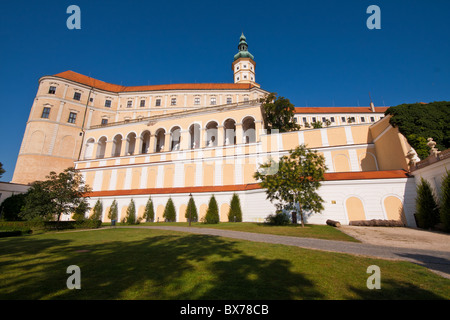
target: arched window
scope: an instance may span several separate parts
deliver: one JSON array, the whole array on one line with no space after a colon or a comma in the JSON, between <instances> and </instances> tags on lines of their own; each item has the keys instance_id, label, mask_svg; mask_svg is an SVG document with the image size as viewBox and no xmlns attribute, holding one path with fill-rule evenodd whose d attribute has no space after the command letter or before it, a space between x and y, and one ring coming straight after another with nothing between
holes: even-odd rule
<instances>
[{"instance_id":1,"label":"arched window","mask_svg":"<svg viewBox=\"0 0 450 320\"><path fill-rule=\"evenodd\" d=\"M206 126L206 143L207 147L212 147L217 146L218 129L218 125L217 122L214 121L210 121Z\"/></svg>"},{"instance_id":2,"label":"arched window","mask_svg":"<svg viewBox=\"0 0 450 320\"><path fill-rule=\"evenodd\" d=\"M142 132L140 137L141 139L141 143L140 152L141 154L145 154L148 153L149 149L151 133L147 130L143 132Z\"/></svg>"},{"instance_id":3,"label":"arched window","mask_svg":"<svg viewBox=\"0 0 450 320\"><path fill-rule=\"evenodd\" d=\"M98 142L97 145L97 151L96 158L104 158L105 156L106 147L107 139L106 137L101 137Z\"/></svg>"},{"instance_id":4,"label":"arched window","mask_svg":"<svg viewBox=\"0 0 450 320\"><path fill-rule=\"evenodd\" d=\"M236 144L236 122L232 119L227 119L224 123L224 145L232 145Z\"/></svg>"},{"instance_id":5,"label":"arched window","mask_svg":"<svg viewBox=\"0 0 450 320\"><path fill-rule=\"evenodd\" d=\"M247 117L242 121L243 139L243 143L252 143L256 142L255 122L255 120L251 117Z\"/></svg>"},{"instance_id":6,"label":"arched window","mask_svg":"<svg viewBox=\"0 0 450 320\"><path fill-rule=\"evenodd\" d=\"M136 134L132 132L133 133L129 133L126 140L126 155L133 155L135 150L136 142Z\"/></svg>"},{"instance_id":7,"label":"arched window","mask_svg":"<svg viewBox=\"0 0 450 320\"><path fill-rule=\"evenodd\" d=\"M84 159L90 159L92 158L95 142L96 141L92 138L91 138L87 140L86 145Z\"/></svg>"},{"instance_id":8,"label":"arched window","mask_svg":"<svg viewBox=\"0 0 450 320\"><path fill-rule=\"evenodd\" d=\"M162 129L158 129L155 135L155 141L156 139L155 148L155 152L160 152L164 151L165 137L165 130L161 128Z\"/></svg>"},{"instance_id":9,"label":"arched window","mask_svg":"<svg viewBox=\"0 0 450 320\"><path fill-rule=\"evenodd\" d=\"M175 151L180 150L181 134L181 128L177 126L171 129L171 146L170 150L173 151Z\"/></svg>"},{"instance_id":10,"label":"arched window","mask_svg":"<svg viewBox=\"0 0 450 320\"><path fill-rule=\"evenodd\" d=\"M200 147L200 125L198 124L193 124L189 127L190 143L190 149L196 149Z\"/></svg>"},{"instance_id":11,"label":"arched window","mask_svg":"<svg viewBox=\"0 0 450 320\"><path fill-rule=\"evenodd\" d=\"M120 156L121 152L122 144L122 135L119 134L115 136L113 140L112 157L116 157Z\"/></svg>"}]
</instances>

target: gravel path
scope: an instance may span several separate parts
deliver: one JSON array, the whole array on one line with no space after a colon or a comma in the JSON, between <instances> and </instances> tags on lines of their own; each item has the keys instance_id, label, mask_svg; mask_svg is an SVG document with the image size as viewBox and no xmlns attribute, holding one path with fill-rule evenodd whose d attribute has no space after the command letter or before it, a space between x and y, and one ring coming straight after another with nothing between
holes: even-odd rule
<instances>
[{"instance_id":1,"label":"gravel path","mask_svg":"<svg viewBox=\"0 0 450 320\"><path fill-rule=\"evenodd\" d=\"M131 228L160 229L224 237L236 239L295 246L310 249L344 253L385 259L400 260L412 262L426 267L442 276L450 279L450 251L425 249L422 248L378 245L367 243L355 243L344 241L337 241L307 238L294 237L236 231L205 228L168 226L120 226L119 228Z\"/></svg>"}]
</instances>

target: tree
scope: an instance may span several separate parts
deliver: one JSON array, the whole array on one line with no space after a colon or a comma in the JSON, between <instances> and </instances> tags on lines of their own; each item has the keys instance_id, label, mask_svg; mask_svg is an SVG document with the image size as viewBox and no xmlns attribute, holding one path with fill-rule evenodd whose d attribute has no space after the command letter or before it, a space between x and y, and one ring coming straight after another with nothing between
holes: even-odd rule
<instances>
[{"instance_id":1,"label":"tree","mask_svg":"<svg viewBox=\"0 0 450 320\"><path fill-rule=\"evenodd\" d=\"M26 220L33 219L55 220L59 221L62 214L71 214L83 202L87 201L85 194L90 191L89 186L85 185L81 174L75 168L71 167L58 174L51 171L46 180L33 182L26 195L25 205L21 213L22 218Z\"/></svg>"},{"instance_id":2,"label":"tree","mask_svg":"<svg viewBox=\"0 0 450 320\"><path fill-rule=\"evenodd\" d=\"M284 210L295 211L295 216L292 217L295 224L297 213L300 214L302 227L304 224L304 212L309 211L317 213L323 211L323 199L318 195L317 191L324 179L324 174L327 169L325 163L325 158L314 150L309 149L304 145L300 145L295 149L290 151L288 156L281 157L278 163L278 169L276 169L276 164L272 159L260 166L260 169L254 175L255 179L259 180L262 187L266 189L267 198L272 202L276 202L276 206L279 211Z\"/></svg>"},{"instance_id":3,"label":"tree","mask_svg":"<svg viewBox=\"0 0 450 320\"><path fill-rule=\"evenodd\" d=\"M126 223L129 224L135 224L136 222L136 211L135 204L133 199L132 198L128 207L127 206L126 217Z\"/></svg>"},{"instance_id":4,"label":"tree","mask_svg":"<svg viewBox=\"0 0 450 320\"><path fill-rule=\"evenodd\" d=\"M90 210L90 207L87 201L84 201L80 203L77 208L75 208L72 218L73 220L78 221L82 221L86 219L86 212Z\"/></svg>"},{"instance_id":5,"label":"tree","mask_svg":"<svg viewBox=\"0 0 450 320\"><path fill-rule=\"evenodd\" d=\"M173 201L170 196L167 202L165 208L163 215L163 216L167 222L175 222L176 220L176 212L175 207Z\"/></svg>"},{"instance_id":6,"label":"tree","mask_svg":"<svg viewBox=\"0 0 450 320\"><path fill-rule=\"evenodd\" d=\"M428 181L422 178L421 179L421 183L417 186L416 209L416 216L418 223L418 227L426 229L433 228L439 221L439 209L432 189Z\"/></svg>"},{"instance_id":7,"label":"tree","mask_svg":"<svg viewBox=\"0 0 450 320\"><path fill-rule=\"evenodd\" d=\"M323 123L320 121L315 121L317 122L313 122L312 125L312 126L314 129L321 128L323 127Z\"/></svg>"},{"instance_id":8,"label":"tree","mask_svg":"<svg viewBox=\"0 0 450 320\"><path fill-rule=\"evenodd\" d=\"M205 217L205 223L210 224L215 224L219 223L219 218L218 207L217 202L214 196L215 195L212 195L209 202L207 211Z\"/></svg>"},{"instance_id":9,"label":"tree","mask_svg":"<svg viewBox=\"0 0 450 320\"><path fill-rule=\"evenodd\" d=\"M5 172L7 172L3 169L3 165L0 161L0 179Z\"/></svg>"},{"instance_id":10,"label":"tree","mask_svg":"<svg viewBox=\"0 0 450 320\"><path fill-rule=\"evenodd\" d=\"M93 210L93 214L91 215L90 220L101 220L103 211L103 204L101 200L99 198L94 206Z\"/></svg>"},{"instance_id":11,"label":"tree","mask_svg":"<svg viewBox=\"0 0 450 320\"><path fill-rule=\"evenodd\" d=\"M277 97L277 93L269 93L262 101L262 109L266 127L269 133L274 129L276 129L280 132L285 132L292 131L300 129L300 125L294 122L295 107L289 100L283 97Z\"/></svg>"},{"instance_id":12,"label":"tree","mask_svg":"<svg viewBox=\"0 0 450 320\"><path fill-rule=\"evenodd\" d=\"M16 221L21 220L20 216L21 208L24 206L25 202L26 195L23 193L19 194L16 194L9 197L4 200L0 205L0 218L1 220L12 221Z\"/></svg>"},{"instance_id":13,"label":"tree","mask_svg":"<svg viewBox=\"0 0 450 320\"><path fill-rule=\"evenodd\" d=\"M428 157L429 153L429 148L424 148L424 139L433 138L436 143L436 148L442 151L450 147L450 102L446 101L439 101L441 102L422 103L404 104L388 108L385 114L393 116L388 120L393 127L398 127L399 131L407 138L409 143L416 151L421 159ZM419 139L421 136L423 139Z\"/></svg>"},{"instance_id":14,"label":"tree","mask_svg":"<svg viewBox=\"0 0 450 320\"><path fill-rule=\"evenodd\" d=\"M108 217L112 222L113 220L117 221L118 217L118 205L116 200L114 199L109 209L108 213Z\"/></svg>"},{"instance_id":15,"label":"tree","mask_svg":"<svg viewBox=\"0 0 450 320\"><path fill-rule=\"evenodd\" d=\"M153 202L151 199L151 197L149 197L148 201L147 201L143 216L143 217L146 221L147 222L153 222L154 220L155 213L154 212L154 207Z\"/></svg>"},{"instance_id":16,"label":"tree","mask_svg":"<svg viewBox=\"0 0 450 320\"><path fill-rule=\"evenodd\" d=\"M445 231L450 232L450 172L448 171L447 170L446 174L443 179L441 189L442 195L441 199L440 214L441 221L443 225Z\"/></svg>"},{"instance_id":17,"label":"tree","mask_svg":"<svg viewBox=\"0 0 450 320\"><path fill-rule=\"evenodd\" d=\"M230 209L228 215L228 221L231 222L242 222L242 213L241 209L239 196L235 193L234 193L231 200L230 205Z\"/></svg>"},{"instance_id":18,"label":"tree","mask_svg":"<svg viewBox=\"0 0 450 320\"><path fill-rule=\"evenodd\" d=\"M197 222L198 220L198 214L195 202L191 194L185 214L186 219L190 220L192 222Z\"/></svg>"}]
</instances>

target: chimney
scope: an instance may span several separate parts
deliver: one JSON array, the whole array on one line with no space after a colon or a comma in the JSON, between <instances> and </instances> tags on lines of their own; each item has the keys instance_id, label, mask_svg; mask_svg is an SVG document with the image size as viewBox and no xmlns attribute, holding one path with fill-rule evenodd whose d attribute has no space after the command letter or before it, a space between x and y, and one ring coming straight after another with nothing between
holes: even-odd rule
<instances>
[{"instance_id":1,"label":"chimney","mask_svg":"<svg viewBox=\"0 0 450 320\"><path fill-rule=\"evenodd\" d=\"M372 101L370 104L370 108L372 112L376 112L375 111L374 103Z\"/></svg>"}]
</instances>

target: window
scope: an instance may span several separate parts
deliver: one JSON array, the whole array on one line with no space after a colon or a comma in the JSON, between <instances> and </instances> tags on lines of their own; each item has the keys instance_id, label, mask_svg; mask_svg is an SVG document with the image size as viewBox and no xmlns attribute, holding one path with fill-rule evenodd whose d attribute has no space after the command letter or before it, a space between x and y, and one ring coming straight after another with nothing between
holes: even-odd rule
<instances>
[{"instance_id":1,"label":"window","mask_svg":"<svg viewBox=\"0 0 450 320\"><path fill-rule=\"evenodd\" d=\"M79 101L80 101L81 97L81 93L77 92L75 92L74 95L73 99Z\"/></svg>"},{"instance_id":2,"label":"window","mask_svg":"<svg viewBox=\"0 0 450 320\"><path fill-rule=\"evenodd\" d=\"M76 122L76 118L77 114L73 112L70 112L68 122L70 123L74 123Z\"/></svg>"},{"instance_id":3,"label":"window","mask_svg":"<svg viewBox=\"0 0 450 320\"><path fill-rule=\"evenodd\" d=\"M336 122L335 121L335 118L334 117L330 117L331 124L332 123Z\"/></svg>"},{"instance_id":4,"label":"window","mask_svg":"<svg viewBox=\"0 0 450 320\"><path fill-rule=\"evenodd\" d=\"M108 119L102 119L101 121L101 125L106 125L108 123Z\"/></svg>"},{"instance_id":5,"label":"window","mask_svg":"<svg viewBox=\"0 0 450 320\"><path fill-rule=\"evenodd\" d=\"M50 108L48 107L44 107L43 110L41 117L42 118L49 118Z\"/></svg>"},{"instance_id":6,"label":"window","mask_svg":"<svg viewBox=\"0 0 450 320\"><path fill-rule=\"evenodd\" d=\"M249 101L249 97L247 96L248 97L244 97L244 101Z\"/></svg>"},{"instance_id":7,"label":"window","mask_svg":"<svg viewBox=\"0 0 450 320\"><path fill-rule=\"evenodd\" d=\"M211 105L216 105L216 97L211 97L210 102Z\"/></svg>"},{"instance_id":8,"label":"window","mask_svg":"<svg viewBox=\"0 0 450 320\"><path fill-rule=\"evenodd\" d=\"M195 105L199 105L200 103L200 99L201 98L198 97L194 98L194 103Z\"/></svg>"},{"instance_id":9,"label":"window","mask_svg":"<svg viewBox=\"0 0 450 320\"><path fill-rule=\"evenodd\" d=\"M298 121L298 120L295 116L294 118L294 123L297 123Z\"/></svg>"},{"instance_id":10,"label":"window","mask_svg":"<svg viewBox=\"0 0 450 320\"><path fill-rule=\"evenodd\" d=\"M55 94L56 90L56 87L54 86L50 86L49 89L48 93L51 94Z\"/></svg>"},{"instance_id":11,"label":"window","mask_svg":"<svg viewBox=\"0 0 450 320\"><path fill-rule=\"evenodd\" d=\"M243 65L243 68L247 68L247 65Z\"/></svg>"},{"instance_id":12,"label":"window","mask_svg":"<svg viewBox=\"0 0 450 320\"><path fill-rule=\"evenodd\" d=\"M175 98L171 98L171 106L175 106L177 103L177 99Z\"/></svg>"},{"instance_id":13,"label":"window","mask_svg":"<svg viewBox=\"0 0 450 320\"><path fill-rule=\"evenodd\" d=\"M128 101L127 104L127 108L132 108L132 101Z\"/></svg>"},{"instance_id":14,"label":"window","mask_svg":"<svg viewBox=\"0 0 450 320\"><path fill-rule=\"evenodd\" d=\"M326 117L322 117L322 122L325 123L326 123Z\"/></svg>"},{"instance_id":15,"label":"window","mask_svg":"<svg viewBox=\"0 0 450 320\"><path fill-rule=\"evenodd\" d=\"M239 70L239 66L237 66L236 70Z\"/></svg>"},{"instance_id":16,"label":"window","mask_svg":"<svg viewBox=\"0 0 450 320\"><path fill-rule=\"evenodd\" d=\"M140 107L145 107L145 100L140 100Z\"/></svg>"},{"instance_id":17,"label":"window","mask_svg":"<svg viewBox=\"0 0 450 320\"><path fill-rule=\"evenodd\" d=\"M360 120L361 118L361 122L365 122L365 117L361 117Z\"/></svg>"},{"instance_id":18,"label":"window","mask_svg":"<svg viewBox=\"0 0 450 320\"><path fill-rule=\"evenodd\" d=\"M375 117L370 117L370 121L373 122L375 122Z\"/></svg>"},{"instance_id":19,"label":"window","mask_svg":"<svg viewBox=\"0 0 450 320\"><path fill-rule=\"evenodd\" d=\"M239 81L239 77L237 77L237 81Z\"/></svg>"},{"instance_id":20,"label":"window","mask_svg":"<svg viewBox=\"0 0 450 320\"><path fill-rule=\"evenodd\" d=\"M89 101L92 102L95 100L92 98L90 98Z\"/></svg>"},{"instance_id":21,"label":"window","mask_svg":"<svg viewBox=\"0 0 450 320\"><path fill-rule=\"evenodd\" d=\"M316 117L312 117L312 122L315 123L316 121Z\"/></svg>"},{"instance_id":22,"label":"window","mask_svg":"<svg viewBox=\"0 0 450 320\"><path fill-rule=\"evenodd\" d=\"M346 122L346 118L345 117L341 117L341 122L345 123Z\"/></svg>"},{"instance_id":23,"label":"window","mask_svg":"<svg viewBox=\"0 0 450 320\"><path fill-rule=\"evenodd\" d=\"M247 79L247 75L244 75L244 79Z\"/></svg>"},{"instance_id":24,"label":"window","mask_svg":"<svg viewBox=\"0 0 450 320\"><path fill-rule=\"evenodd\" d=\"M111 100L105 100L105 107L106 107L110 108L111 106Z\"/></svg>"},{"instance_id":25,"label":"window","mask_svg":"<svg viewBox=\"0 0 450 320\"><path fill-rule=\"evenodd\" d=\"M161 106L161 99L156 99L155 104L155 106Z\"/></svg>"},{"instance_id":26,"label":"window","mask_svg":"<svg viewBox=\"0 0 450 320\"><path fill-rule=\"evenodd\" d=\"M302 118L303 123L306 123L307 122L307 118L305 117Z\"/></svg>"},{"instance_id":27,"label":"window","mask_svg":"<svg viewBox=\"0 0 450 320\"><path fill-rule=\"evenodd\" d=\"M227 97L227 104L231 104L232 102L232 98L231 97Z\"/></svg>"}]
</instances>

